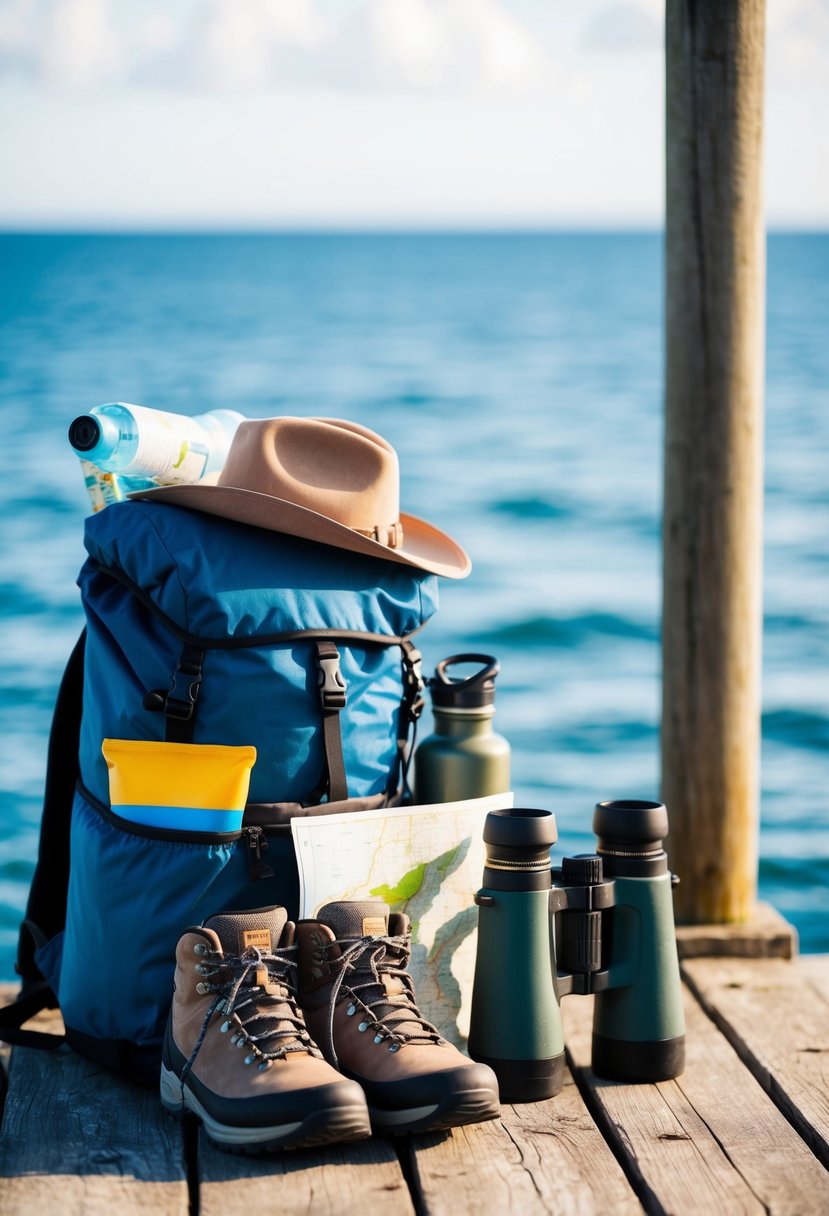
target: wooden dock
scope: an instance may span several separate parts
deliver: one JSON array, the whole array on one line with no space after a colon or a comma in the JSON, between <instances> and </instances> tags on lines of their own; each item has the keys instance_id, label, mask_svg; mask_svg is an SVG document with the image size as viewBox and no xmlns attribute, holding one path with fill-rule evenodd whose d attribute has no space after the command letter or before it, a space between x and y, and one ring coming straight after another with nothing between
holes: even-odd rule
<instances>
[{"instance_id":1,"label":"wooden dock","mask_svg":"<svg viewBox=\"0 0 829 1216\"><path fill-rule=\"evenodd\" d=\"M7 1216L41 1213L174 1216L252 1216L256 1213L409 1216L462 1216L467 1213L579 1213L774 1214L829 1214L829 955L794 958L688 957L683 963L688 1060L684 1076L668 1083L633 1085L600 1081L589 1068L591 999L570 996L562 1003L570 1069L562 1093L540 1104L502 1107L501 1120L438 1134L385 1139L259 1158L230 1155L213 1148L192 1124L177 1124L163 1113L156 1092L139 1090L81 1060L64 1047L51 1054L18 1047L11 1054L0 1144L0 1212ZM0 998L9 1000L14 990L7 985Z\"/></svg>"}]
</instances>

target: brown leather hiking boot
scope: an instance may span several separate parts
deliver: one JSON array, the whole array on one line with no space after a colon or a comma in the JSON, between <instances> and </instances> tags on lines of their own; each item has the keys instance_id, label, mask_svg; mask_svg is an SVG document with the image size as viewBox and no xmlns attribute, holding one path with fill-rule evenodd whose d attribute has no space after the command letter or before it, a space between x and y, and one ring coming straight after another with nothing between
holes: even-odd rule
<instances>
[{"instance_id":1,"label":"brown leather hiking boot","mask_svg":"<svg viewBox=\"0 0 829 1216\"><path fill-rule=\"evenodd\" d=\"M178 1118L190 1110L200 1119L209 1137L223 1149L253 1152L364 1138L371 1133L365 1098L358 1085L339 1074L323 1058L307 1030L295 998L296 951L293 926L282 907L220 914L184 931L176 950L175 990L163 1048L160 1090L163 1107Z\"/></svg>"},{"instance_id":2,"label":"brown leather hiking boot","mask_svg":"<svg viewBox=\"0 0 829 1216\"><path fill-rule=\"evenodd\" d=\"M409 919L401 913L391 913L383 901L333 902L321 908L317 919L297 922L299 953L299 1000L309 1028L330 1063L363 1087L374 1128L394 1132L435 1130L499 1117L498 1079L489 1067L472 1061L443 1039L417 1008L412 978L406 969L410 955Z\"/></svg>"}]
</instances>

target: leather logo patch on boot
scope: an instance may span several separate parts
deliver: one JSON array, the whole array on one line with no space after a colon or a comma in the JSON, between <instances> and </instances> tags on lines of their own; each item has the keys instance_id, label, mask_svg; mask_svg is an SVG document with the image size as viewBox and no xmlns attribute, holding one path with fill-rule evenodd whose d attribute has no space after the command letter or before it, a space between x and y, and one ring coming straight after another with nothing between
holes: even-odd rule
<instances>
[{"instance_id":1,"label":"leather logo patch on boot","mask_svg":"<svg viewBox=\"0 0 829 1216\"><path fill-rule=\"evenodd\" d=\"M268 953L272 951L272 945L270 929L266 927L244 929L242 933L243 948L253 948L265 949Z\"/></svg>"},{"instance_id":2,"label":"leather logo patch on boot","mask_svg":"<svg viewBox=\"0 0 829 1216\"><path fill-rule=\"evenodd\" d=\"M386 933L386 922L384 917L380 916L367 916L362 918L362 934L367 937L378 936L384 936Z\"/></svg>"}]
</instances>

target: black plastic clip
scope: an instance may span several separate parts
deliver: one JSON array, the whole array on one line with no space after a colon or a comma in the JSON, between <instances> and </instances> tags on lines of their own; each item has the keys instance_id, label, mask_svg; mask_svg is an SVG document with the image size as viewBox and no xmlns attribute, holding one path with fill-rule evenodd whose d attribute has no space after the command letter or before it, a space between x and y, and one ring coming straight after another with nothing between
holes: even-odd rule
<instances>
[{"instance_id":1,"label":"black plastic clip","mask_svg":"<svg viewBox=\"0 0 829 1216\"><path fill-rule=\"evenodd\" d=\"M425 692L425 684L422 674L422 654L412 643L406 643L403 648L403 672L404 702L409 719L415 721L420 717L426 703Z\"/></svg>"},{"instance_id":2,"label":"black plastic clip","mask_svg":"<svg viewBox=\"0 0 829 1216\"><path fill-rule=\"evenodd\" d=\"M185 643L182 649L169 691L151 689L142 700L145 709L154 712L162 711L169 722L191 724L195 711L195 707L203 677L202 670L205 654L203 649Z\"/></svg>"},{"instance_id":3,"label":"black plastic clip","mask_svg":"<svg viewBox=\"0 0 829 1216\"><path fill-rule=\"evenodd\" d=\"M186 645L182 650L172 683L166 697L165 712L166 716L188 721L192 718L203 677L202 670L204 659L204 650Z\"/></svg>"},{"instance_id":4,"label":"black plastic clip","mask_svg":"<svg viewBox=\"0 0 829 1216\"><path fill-rule=\"evenodd\" d=\"M319 653L317 658L318 666L318 683L322 708L326 712L337 712L345 708L347 700L347 692L345 683L341 672L339 654L334 646L332 654Z\"/></svg>"}]
</instances>

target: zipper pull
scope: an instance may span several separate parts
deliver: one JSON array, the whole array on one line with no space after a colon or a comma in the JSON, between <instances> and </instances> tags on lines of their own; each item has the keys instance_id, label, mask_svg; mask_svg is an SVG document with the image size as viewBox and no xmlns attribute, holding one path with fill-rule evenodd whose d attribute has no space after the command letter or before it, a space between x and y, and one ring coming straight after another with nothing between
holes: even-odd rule
<instances>
[{"instance_id":1,"label":"zipper pull","mask_svg":"<svg viewBox=\"0 0 829 1216\"><path fill-rule=\"evenodd\" d=\"M274 870L262 857L263 852L269 848L267 837L263 829L257 826L243 828L243 834L246 838L248 866L251 878L255 881L274 877Z\"/></svg>"}]
</instances>

